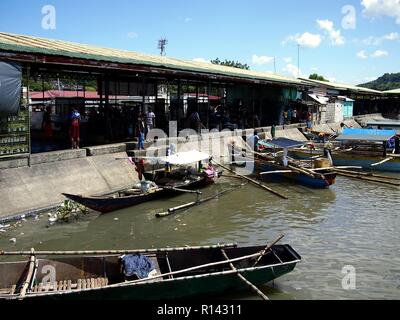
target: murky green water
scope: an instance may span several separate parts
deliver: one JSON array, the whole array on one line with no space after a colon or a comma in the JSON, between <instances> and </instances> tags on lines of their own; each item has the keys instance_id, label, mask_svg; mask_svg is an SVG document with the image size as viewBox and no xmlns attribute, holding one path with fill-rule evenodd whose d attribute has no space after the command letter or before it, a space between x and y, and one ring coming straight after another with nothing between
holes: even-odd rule
<instances>
[{"instance_id":1,"label":"murky green water","mask_svg":"<svg viewBox=\"0 0 400 320\"><path fill-rule=\"evenodd\" d=\"M338 177L335 185L328 190L315 190L289 184L270 184L275 190L287 194L291 200L283 200L258 188L248 185L195 208L163 219L155 218L155 213L194 200L194 195L183 195L167 201L158 201L103 215L93 213L75 223L48 226L47 217L43 216L36 220L30 219L21 226L0 234L0 248L4 250L37 249L66 250L143 248L190 245L200 245L236 242L241 245L253 245L266 244L282 233L286 235L284 242L292 245L302 257L302 261L293 272L262 288L272 299L400 299L400 192L397 188ZM356 289L346 290L342 288L342 280L345 275L341 270L347 265L354 266L356 273ZM204 190L205 196L238 184L237 179L223 178L216 184ZM220 297L236 299L259 299L250 292L244 294ZM16 244L9 243L9 239L16 237Z\"/></svg>"}]
</instances>

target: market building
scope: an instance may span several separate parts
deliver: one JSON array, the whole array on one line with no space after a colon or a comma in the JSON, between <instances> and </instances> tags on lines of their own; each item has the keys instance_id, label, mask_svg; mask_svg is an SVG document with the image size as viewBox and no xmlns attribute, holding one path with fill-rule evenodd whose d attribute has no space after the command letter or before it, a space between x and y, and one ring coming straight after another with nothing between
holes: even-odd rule
<instances>
[{"instance_id":1,"label":"market building","mask_svg":"<svg viewBox=\"0 0 400 320\"><path fill-rule=\"evenodd\" d=\"M299 93L308 89L310 85L301 80L269 73L246 70L200 62L179 60L162 56L154 56L114 49L107 49L93 46L6 33L0 33L0 59L3 65L16 70L13 80L24 79L19 82L20 98L21 103L13 110L1 109L2 117L13 117L3 127L8 126L15 129L2 131L2 137L9 141L14 141L14 136L23 132L26 136L23 145L9 149L6 154L12 155L31 152L31 123L33 119L36 124L41 120L31 118L28 107L43 111L46 102L52 105L52 118L61 118L60 123L67 121L66 117L71 107L77 107L83 115L96 120L92 128L98 131L96 141L83 141L83 144L94 143L110 143L134 138L133 126L138 114L151 108L156 115L156 127L167 131L169 121L177 121L179 130L186 128L191 113L198 112L205 128L230 129L252 128L280 122L283 110L293 101L298 100ZM70 84L68 96L50 97L51 92L32 93L29 86L32 80L36 82L62 82ZM87 91L88 86L95 87L96 92ZM89 129L87 136L94 134ZM119 129L113 131L113 124ZM120 120L123 124L115 125Z\"/></svg>"},{"instance_id":2,"label":"market building","mask_svg":"<svg viewBox=\"0 0 400 320\"><path fill-rule=\"evenodd\" d=\"M68 135L69 115L72 109L77 108L82 116L82 146L98 145L136 140L135 127L139 114L152 110L155 114L156 127L168 133L169 121L177 121L178 130L192 128L191 115L197 112L203 128L220 130L227 129L232 130L252 128L259 129L274 125L286 125L296 123L304 123L310 118L316 124L341 121L345 118L362 113L369 113L377 110L382 93L378 91L347 85L303 79L296 79L270 73L247 70L201 62L189 61L68 42L0 32L0 62L3 69L11 72L7 80L14 89L14 97L7 95L0 87L0 103L1 135L0 156L28 156L32 153L64 149L69 147ZM51 120L54 131L50 140L43 136L43 118L46 110L51 113ZM31 90L32 83L43 85L39 92ZM51 83L59 90L45 90L45 83Z\"/></svg>"}]
</instances>

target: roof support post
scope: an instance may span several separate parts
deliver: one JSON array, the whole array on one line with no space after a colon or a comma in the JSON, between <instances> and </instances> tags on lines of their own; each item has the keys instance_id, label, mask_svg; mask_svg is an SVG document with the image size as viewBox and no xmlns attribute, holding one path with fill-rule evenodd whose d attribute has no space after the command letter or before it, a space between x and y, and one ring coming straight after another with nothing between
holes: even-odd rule
<instances>
[{"instance_id":1,"label":"roof support post","mask_svg":"<svg viewBox=\"0 0 400 320\"><path fill-rule=\"evenodd\" d=\"M252 109L253 129L255 129L255 101L254 99L255 95L254 91L254 87L253 86L251 90L252 92Z\"/></svg>"},{"instance_id":2,"label":"roof support post","mask_svg":"<svg viewBox=\"0 0 400 320\"><path fill-rule=\"evenodd\" d=\"M27 127L28 135L29 154L28 157L28 166L31 167L31 123L31 107L29 101L29 90L30 70L30 66L28 63L27 68L27 89L26 96L27 102L26 106L28 115L28 129Z\"/></svg>"},{"instance_id":3,"label":"roof support post","mask_svg":"<svg viewBox=\"0 0 400 320\"><path fill-rule=\"evenodd\" d=\"M210 104L210 99L211 89L211 85L210 81L208 81L207 86L207 114L206 112L207 116L207 117L206 121L207 129L211 129L209 127L209 120Z\"/></svg>"},{"instance_id":4,"label":"roof support post","mask_svg":"<svg viewBox=\"0 0 400 320\"><path fill-rule=\"evenodd\" d=\"M142 113L147 112L147 108L145 108L146 89L146 83L145 78L143 75L142 82L142 105L141 109L142 109L141 111Z\"/></svg>"},{"instance_id":5,"label":"roof support post","mask_svg":"<svg viewBox=\"0 0 400 320\"><path fill-rule=\"evenodd\" d=\"M177 111L176 109L177 114L176 114L178 126L178 131L183 128L181 128L179 127L180 121L181 121L180 116L181 93L181 80L182 79L178 78L177 93Z\"/></svg>"}]
</instances>

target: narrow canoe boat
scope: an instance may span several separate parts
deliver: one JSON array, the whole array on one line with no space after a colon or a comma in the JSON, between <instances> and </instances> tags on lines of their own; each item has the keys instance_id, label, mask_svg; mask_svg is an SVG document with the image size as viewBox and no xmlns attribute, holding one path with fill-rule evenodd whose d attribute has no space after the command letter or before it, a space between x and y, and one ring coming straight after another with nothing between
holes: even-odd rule
<instances>
[{"instance_id":1,"label":"narrow canoe boat","mask_svg":"<svg viewBox=\"0 0 400 320\"><path fill-rule=\"evenodd\" d=\"M260 140L258 144L262 146L262 152L257 152L253 153L253 159L241 154L240 150L233 148L232 153L233 164L244 162L254 162L254 166L255 172L259 174L261 180L268 181L281 181L284 179L312 188L327 188L335 183L337 173L328 168L330 164L328 159L321 157L313 161L302 162L294 160L287 156L289 148L293 148L304 144L304 142L296 141L284 138L280 138L267 141ZM284 165L286 157L287 165ZM237 157L239 154L239 160Z\"/></svg>"},{"instance_id":2,"label":"narrow canoe boat","mask_svg":"<svg viewBox=\"0 0 400 320\"><path fill-rule=\"evenodd\" d=\"M198 296L220 295L226 292L241 291L249 288L238 276L238 272L254 285L262 285L292 271L301 258L297 252L289 245L272 245L266 250L265 246L241 247L234 245L218 245L206 247L192 247L145 250L112 251L94 252L63 252L44 252L10 253L0 252L0 254L9 255L24 254L31 255L29 261L0 263L0 300L25 299L122 299L137 300L177 299ZM151 261L151 272L141 277L136 276L127 278L122 263L121 254L139 255Z\"/></svg>"},{"instance_id":3,"label":"narrow canoe boat","mask_svg":"<svg viewBox=\"0 0 400 320\"><path fill-rule=\"evenodd\" d=\"M319 170L318 175L312 176L308 174L303 173L294 171L276 163L266 162L256 162L257 171L265 173L272 172L269 174L262 174L261 176L262 180L267 181L280 181L286 179L307 187L316 188L327 188L335 183L337 174L333 171L328 169L324 170ZM272 173L277 172L277 174L272 174Z\"/></svg>"},{"instance_id":4,"label":"narrow canoe boat","mask_svg":"<svg viewBox=\"0 0 400 320\"><path fill-rule=\"evenodd\" d=\"M122 209L143 203L149 201L164 198L162 197L174 196L180 194L185 190L192 190L204 187L214 182L215 181L206 176L191 176L183 180L166 179L168 178L158 180L157 187L147 192L144 192L140 189L126 189L110 194L103 196L87 196L62 193L65 197L93 210L103 213L106 213Z\"/></svg>"}]
</instances>

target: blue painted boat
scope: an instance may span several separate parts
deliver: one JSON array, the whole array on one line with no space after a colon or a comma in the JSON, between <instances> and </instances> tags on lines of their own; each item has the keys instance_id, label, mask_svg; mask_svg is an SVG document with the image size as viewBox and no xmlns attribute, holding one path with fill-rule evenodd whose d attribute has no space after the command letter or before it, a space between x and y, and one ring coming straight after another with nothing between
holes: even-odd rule
<instances>
[{"instance_id":1,"label":"blue painted boat","mask_svg":"<svg viewBox=\"0 0 400 320\"><path fill-rule=\"evenodd\" d=\"M335 183L336 177L336 173L329 170L324 170L318 171L320 177L312 177L308 175L302 173L296 172L283 172L291 170L286 167L275 164L269 164L264 162L260 162L256 161L256 165L257 171L262 172L274 172L273 174L261 175L262 180L271 182L278 182L284 180L290 180L307 187L316 188L327 188ZM282 171L282 173L279 172Z\"/></svg>"}]
</instances>

